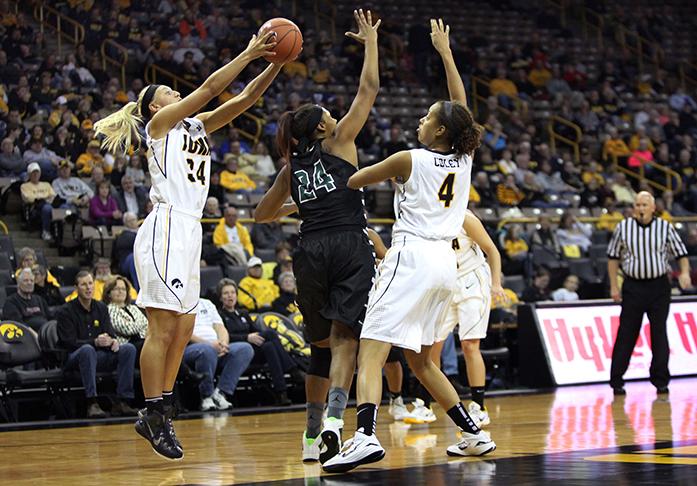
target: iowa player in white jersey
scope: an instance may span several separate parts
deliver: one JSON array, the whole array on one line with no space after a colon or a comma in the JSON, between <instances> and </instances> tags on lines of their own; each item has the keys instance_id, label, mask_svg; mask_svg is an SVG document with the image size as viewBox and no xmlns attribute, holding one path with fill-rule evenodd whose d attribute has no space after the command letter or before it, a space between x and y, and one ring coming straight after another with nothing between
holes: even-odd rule
<instances>
[{"instance_id":1,"label":"iowa player in white jersey","mask_svg":"<svg viewBox=\"0 0 697 486\"><path fill-rule=\"evenodd\" d=\"M344 444L342 451L322 465L326 472L345 472L358 466L382 460L385 453L375 434L375 422L382 393L382 370L392 344L403 348L408 364L417 377L464 433L460 443L451 447L470 455L483 455L495 449L495 445L488 435L475 425L450 382L431 359L431 351L457 282L457 261L450 243L458 234L465 217L470 186L473 153L480 143L482 128L474 120L466 105L466 94L449 46L449 28L440 21L431 20L431 39L444 64L451 100L435 102L419 123L418 139L427 148L399 152L372 166L360 170L349 179L349 187L359 188L389 179L396 179L395 204L396 221L394 225L392 246L378 267L378 274L371 291L361 337L358 362L357 397L357 430L353 438Z\"/></svg>"},{"instance_id":2,"label":"iowa player in white jersey","mask_svg":"<svg viewBox=\"0 0 697 486\"><path fill-rule=\"evenodd\" d=\"M183 450L173 430L172 391L184 350L191 337L200 290L201 217L208 191L210 175L210 146L207 136L227 124L255 103L281 69L281 65L270 65L237 96L210 112L193 115L222 93L249 62L266 55L272 55L271 33L259 37L253 36L246 49L232 61L215 72L198 88L182 100L179 93L164 85L151 85L142 90L136 102L130 102L120 110L95 124L96 133L103 137L102 145L111 152L127 152L144 126L145 145L152 182L150 197L154 207L139 230L134 246L134 257L140 288L137 304L146 308L148 319L148 333L141 353L140 364L146 407L136 424L136 431L149 441L155 452L168 459L177 460L183 458Z\"/></svg>"},{"instance_id":3,"label":"iowa player in white jersey","mask_svg":"<svg viewBox=\"0 0 697 486\"><path fill-rule=\"evenodd\" d=\"M317 105L305 105L280 117L277 138L278 148L288 162L279 172L274 183L255 209L254 216L258 222L269 221L285 214L288 206L298 210L302 222L299 243L293 255L293 267L297 282L297 300L305 325L305 333L312 346L311 361L306 380L307 426L303 438L303 462L322 461L338 453L344 413L355 368L358 339L372 280L375 274L373 250L367 235L362 192L349 188L346 183L357 170L358 158L355 139L368 118L379 89L377 32L381 21L373 23L370 11L353 11L359 33L348 32L348 36L364 44L365 55L357 94L347 114L337 122L326 109ZM322 413L328 396L327 418L322 424ZM283 205L290 196L295 204Z\"/></svg>"},{"instance_id":4,"label":"iowa player in white jersey","mask_svg":"<svg viewBox=\"0 0 697 486\"><path fill-rule=\"evenodd\" d=\"M432 348L432 357L435 364L440 368L440 359L444 341L459 323L459 336L465 360L468 380L473 400L468 407L468 411L477 425L481 427L489 424L490 420L484 404L485 378L485 365L479 349L480 340L486 337L490 310L492 300L505 299L505 294L501 284L501 257L496 247L481 222L469 209L459 234L452 242L452 246L457 256L458 274L457 288L443 324Z\"/></svg>"}]
</instances>

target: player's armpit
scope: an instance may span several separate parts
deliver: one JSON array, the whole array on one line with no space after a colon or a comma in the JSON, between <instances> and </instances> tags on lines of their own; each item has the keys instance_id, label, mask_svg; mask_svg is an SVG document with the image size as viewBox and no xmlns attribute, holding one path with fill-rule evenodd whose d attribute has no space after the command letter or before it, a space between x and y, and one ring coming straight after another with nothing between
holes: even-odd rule
<instances>
[{"instance_id":1,"label":"player's armpit","mask_svg":"<svg viewBox=\"0 0 697 486\"><path fill-rule=\"evenodd\" d=\"M374 165L361 169L349 178L347 185L352 189L357 189L393 178L400 178L401 181L406 182L409 178L411 174L411 168L412 160L410 151L401 151Z\"/></svg>"}]
</instances>

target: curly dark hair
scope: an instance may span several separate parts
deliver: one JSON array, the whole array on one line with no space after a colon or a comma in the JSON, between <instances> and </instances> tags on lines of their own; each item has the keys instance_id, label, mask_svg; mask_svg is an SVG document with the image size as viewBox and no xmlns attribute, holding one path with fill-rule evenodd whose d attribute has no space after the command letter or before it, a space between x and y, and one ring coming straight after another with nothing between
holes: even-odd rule
<instances>
[{"instance_id":1,"label":"curly dark hair","mask_svg":"<svg viewBox=\"0 0 697 486\"><path fill-rule=\"evenodd\" d=\"M462 103L455 101L439 101L437 108L436 115L439 121L446 129L445 135L448 142L453 148L458 156L467 155L473 155L474 152L481 144L482 135L484 130L482 126L477 123L469 109Z\"/></svg>"}]
</instances>

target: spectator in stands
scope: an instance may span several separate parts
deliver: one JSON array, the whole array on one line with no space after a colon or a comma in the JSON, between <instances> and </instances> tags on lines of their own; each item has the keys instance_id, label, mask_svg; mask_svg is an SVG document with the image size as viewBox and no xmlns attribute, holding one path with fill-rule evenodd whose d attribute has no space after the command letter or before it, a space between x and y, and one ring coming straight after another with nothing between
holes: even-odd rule
<instances>
[{"instance_id":1,"label":"spectator in stands","mask_svg":"<svg viewBox=\"0 0 697 486\"><path fill-rule=\"evenodd\" d=\"M20 177L24 172L27 165L23 159L18 148L16 147L13 138L6 137L2 141L0 148L0 177Z\"/></svg>"},{"instance_id":2,"label":"spectator in stands","mask_svg":"<svg viewBox=\"0 0 697 486\"><path fill-rule=\"evenodd\" d=\"M131 155L129 163L125 171L125 175L132 177L135 187L142 187L145 185L146 179L145 173L143 169L142 162L142 158L137 154Z\"/></svg>"},{"instance_id":3,"label":"spectator in stands","mask_svg":"<svg viewBox=\"0 0 697 486\"><path fill-rule=\"evenodd\" d=\"M546 194L565 194L578 192L578 190L564 182L559 172L555 172L550 161L545 159L540 165L539 172L535 178Z\"/></svg>"},{"instance_id":4,"label":"spectator in stands","mask_svg":"<svg viewBox=\"0 0 697 486\"><path fill-rule=\"evenodd\" d=\"M625 174L620 172L615 174L613 184L612 182L611 189L617 202L622 205L633 205L634 200L636 193L632 187Z\"/></svg>"},{"instance_id":5,"label":"spectator in stands","mask_svg":"<svg viewBox=\"0 0 697 486\"><path fill-rule=\"evenodd\" d=\"M522 296L522 300L526 302L535 302L549 300L550 294L548 287L550 280L550 274L548 270L544 268L539 268L534 275L533 284L524 290Z\"/></svg>"},{"instance_id":6,"label":"spectator in stands","mask_svg":"<svg viewBox=\"0 0 697 486\"><path fill-rule=\"evenodd\" d=\"M118 154L115 156L114 163L110 176L110 180L113 186L117 188L121 188L122 179L125 174L126 168L127 170L128 161L125 155Z\"/></svg>"},{"instance_id":7,"label":"spectator in stands","mask_svg":"<svg viewBox=\"0 0 697 486\"><path fill-rule=\"evenodd\" d=\"M580 257L581 255L566 247L577 247L585 254L591 246L592 225L585 223L581 223L573 213L567 211L562 215L557 232L557 237L562 248L564 254L569 257Z\"/></svg>"},{"instance_id":8,"label":"spectator in stands","mask_svg":"<svg viewBox=\"0 0 697 486\"><path fill-rule=\"evenodd\" d=\"M116 199L110 194L111 186L109 181L103 180L98 187L97 194L90 200L89 213L90 223L94 225L106 225L109 229L114 225L118 225L122 219L122 214L118 207Z\"/></svg>"},{"instance_id":9,"label":"spectator in stands","mask_svg":"<svg viewBox=\"0 0 697 486\"><path fill-rule=\"evenodd\" d=\"M87 145L86 153L81 154L77 159L76 164L78 176L85 177L90 175L94 167L101 167L105 173L111 172L111 166L107 164L100 152L100 142L97 140L90 140Z\"/></svg>"},{"instance_id":10,"label":"spectator in stands","mask_svg":"<svg viewBox=\"0 0 697 486\"><path fill-rule=\"evenodd\" d=\"M41 169L38 163L34 162L27 167L28 177L28 181L24 183L20 186L20 190L22 201L27 207L26 212L29 222L41 220L41 236L43 240L48 241L52 239L50 227L52 216L52 203L56 195L51 185L47 182L40 181L41 173Z\"/></svg>"},{"instance_id":11,"label":"spectator in stands","mask_svg":"<svg viewBox=\"0 0 697 486\"><path fill-rule=\"evenodd\" d=\"M251 154L255 162L255 170L258 179L257 182L263 181L264 183L268 183L269 178L276 173L275 165L272 157L270 156L268 148L264 142L260 141L253 147Z\"/></svg>"},{"instance_id":12,"label":"spectator in stands","mask_svg":"<svg viewBox=\"0 0 697 486\"><path fill-rule=\"evenodd\" d=\"M273 222L269 223L254 223L251 232L251 238L254 248L263 249L269 249L276 248L277 245L286 239L282 226L279 222Z\"/></svg>"},{"instance_id":13,"label":"spectator in stands","mask_svg":"<svg viewBox=\"0 0 697 486\"><path fill-rule=\"evenodd\" d=\"M238 220L237 209L233 206L229 206L224 209L223 217L216 227L213 236L213 242L215 246L225 251L228 261L233 265L242 265L246 264L249 257L254 254L254 248L248 231Z\"/></svg>"},{"instance_id":14,"label":"spectator in stands","mask_svg":"<svg viewBox=\"0 0 697 486\"><path fill-rule=\"evenodd\" d=\"M46 280L47 278L47 269L42 265L36 264L32 270L35 280L34 293L44 299L48 306L59 306L65 303L60 293L59 287L51 284L47 284Z\"/></svg>"},{"instance_id":15,"label":"spectator in stands","mask_svg":"<svg viewBox=\"0 0 697 486\"><path fill-rule=\"evenodd\" d=\"M24 152L23 159L27 165L33 162L37 163L40 165L44 179L50 181L56 177L56 169L59 165L61 158L54 152L44 147L42 140L32 140L29 149Z\"/></svg>"},{"instance_id":16,"label":"spectator in stands","mask_svg":"<svg viewBox=\"0 0 697 486\"><path fill-rule=\"evenodd\" d=\"M20 272L17 278L17 292L7 298L2 309L2 316L4 320L13 320L27 325L37 332L51 317L46 301L40 296L34 293L35 288L33 271L28 268L24 268Z\"/></svg>"},{"instance_id":17,"label":"spectator in stands","mask_svg":"<svg viewBox=\"0 0 697 486\"><path fill-rule=\"evenodd\" d=\"M104 289L106 285L113 277L112 273L111 273L110 260L106 258L98 258L93 267L93 271L92 275L94 275L93 284L93 299L98 301L102 300L104 293ZM66 297L64 301L69 302L78 297L78 289L76 289ZM134 301L137 297L137 292L133 288L129 286L129 296Z\"/></svg>"},{"instance_id":18,"label":"spectator in stands","mask_svg":"<svg viewBox=\"0 0 697 486\"><path fill-rule=\"evenodd\" d=\"M489 87L490 93L498 98L499 104L505 108L510 110L513 106L513 100L518 97L518 91L515 83L508 78L505 68L501 67L497 69L497 74L495 78L491 80Z\"/></svg>"},{"instance_id":19,"label":"spectator in stands","mask_svg":"<svg viewBox=\"0 0 697 486\"><path fill-rule=\"evenodd\" d=\"M225 188L220 185L220 173L216 171L211 171L209 191L207 196L217 198L219 205L223 205L225 202Z\"/></svg>"},{"instance_id":20,"label":"spectator in stands","mask_svg":"<svg viewBox=\"0 0 697 486\"><path fill-rule=\"evenodd\" d=\"M137 217L134 213L128 212L123 215L123 223L124 227L123 231L116 236L112 248L112 259L121 274L128 276L132 279L136 277L133 281L137 291L139 289L133 256L133 247L139 226Z\"/></svg>"},{"instance_id":21,"label":"spectator in stands","mask_svg":"<svg viewBox=\"0 0 697 486\"><path fill-rule=\"evenodd\" d=\"M287 386L284 375L287 371L299 383L304 382L304 377L281 344L278 334L273 330L254 322L247 312L236 308L237 300L237 287L232 279L223 279L218 286L218 296L221 302L220 315L230 338L230 343L241 342L249 342L254 348L254 361L268 364L272 378L272 385L277 404L283 406L292 404L287 395Z\"/></svg>"},{"instance_id":22,"label":"spectator in stands","mask_svg":"<svg viewBox=\"0 0 697 486\"><path fill-rule=\"evenodd\" d=\"M279 295L279 287L271 280L262 278L263 271L261 258L255 257L251 257L247 263L247 271L248 275L241 279L239 286L240 291L239 300L240 305L247 309L255 312L269 310L273 302Z\"/></svg>"},{"instance_id":23,"label":"spectator in stands","mask_svg":"<svg viewBox=\"0 0 697 486\"><path fill-rule=\"evenodd\" d=\"M605 184L605 179L602 173L602 167L599 163L595 161L591 161L583 170L581 176L582 180L585 185L589 185L592 179L597 183L597 186L601 186Z\"/></svg>"},{"instance_id":24,"label":"spectator in stands","mask_svg":"<svg viewBox=\"0 0 697 486\"><path fill-rule=\"evenodd\" d=\"M248 193L254 191L256 188L256 183L246 174L238 170L238 160L235 155L229 153L224 156L225 169L220 174L220 185L230 192L241 193Z\"/></svg>"},{"instance_id":25,"label":"spectator in stands","mask_svg":"<svg viewBox=\"0 0 697 486\"><path fill-rule=\"evenodd\" d=\"M104 171L100 166L93 167L93 169L89 179L87 183L91 190L96 194L98 193L98 187L101 182L105 181L109 182L110 192L111 194L111 182L105 178Z\"/></svg>"},{"instance_id":26,"label":"spectator in stands","mask_svg":"<svg viewBox=\"0 0 697 486\"><path fill-rule=\"evenodd\" d=\"M82 179L71 176L72 163L68 160L64 159L58 165L58 173L59 177L53 180L52 185L56 194L60 199L60 207L69 208L76 210L80 208L87 208L94 194L88 185Z\"/></svg>"},{"instance_id":27,"label":"spectator in stands","mask_svg":"<svg viewBox=\"0 0 697 486\"><path fill-rule=\"evenodd\" d=\"M240 377L248 367L254 355L252 345L247 342L238 342L230 343L230 339L221 317L212 302L207 299L200 299L194 328L190 344L185 348L183 361L198 372L207 374L199 384L202 411L229 409L233 405L227 400L233 395ZM213 384L217 369L221 369L216 388Z\"/></svg>"},{"instance_id":28,"label":"spectator in stands","mask_svg":"<svg viewBox=\"0 0 697 486\"><path fill-rule=\"evenodd\" d=\"M564 281L563 287L556 290L551 294L552 300L557 301L578 301L579 297L577 292L579 285L579 280L578 276L571 274L566 277Z\"/></svg>"},{"instance_id":29,"label":"spectator in stands","mask_svg":"<svg viewBox=\"0 0 697 486\"><path fill-rule=\"evenodd\" d=\"M134 398L133 383L136 353L135 347L131 343L119 344L112 326L106 305L93 299L94 281L90 271L80 271L76 276L75 284L78 291L78 298L62 306L57 313L57 330L60 345L67 349L69 353L65 366L66 370L79 369L88 404L87 414L89 418L99 418L107 416L97 402L96 372L100 370L115 370L117 374L117 394L119 399L112 408L111 415L136 415L136 411L125 402Z\"/></svg>"},{"instance_id":30,"label":"spectator in stands","mask_svg":"<svg viewBox=\"0 0 697 486\"><path fill-rule=\"evenodd\" d=\"M638 147L632 151L627 164L630 168L639 169L642 165L646 167L647 172L650 173L651 169L649 163L653 161L654 159L652 151L648 148L649 139L645 138L641 138L638 143Z\"/></svg>"},{"instance_id":31,"label":"spectator in stands","mask_svg":"<svg viewBox=\"0 0 697 486\"><path fill-rule=\"evenodd\" d=\"M693 256L697 255L697 228L693 226L689 231L687 236L685 245L689 255Z\"/></svg>"},{"instance_id":32,"label":"spectator in stands","mask_svg":"<svg viewBox=\"0 0 697 486\"><path fill-rule=\"evenodd\" d=\"M614 231L615 228L623 218L622 213L617 208L616 202L611 198L607 198L603 204L604 209L596 224L596 229L610 232Z\"/></svg>"},{"instance_id":33,"label":"spectator in stands","mask_svg":"<svg viewBox=\"0 0 697 486\"><path fill-rule=\"evenodd\" d=\"M218 220L222 217L222 213L220 209L220 205L218 200L214 197L208 197L204 206L202 218L209 219L214 219ZM213 223L202 223L204 233L212 233L215 229L218 223L217 222Z\"/></svg>"},{"instance_id":34,"label":"spectator in stands","mask_svg":"<svg viewBox=\"0 0 697 486\"><path fill-rule=\"evenodd\" d=\"M536 245L542 247L554 255L561 256L561 248L555 231L552 227L550 217L546 215L541 215L538 219L538 224L531 237L531 245L534 246Z\"/></svg>"},{"instance_id":35,"label":"spectator in stands","mask_svg":"<svg viewBox=\"0 0 697 486\"><path fill-rule=\"evenodd\" d=\"M403 131L399 125L395 124L390 127L389 135L389 139L382 143L380 155L383 159L398 152L409 148L403 136Z\"/></svg>"},{"instance_id":36,"label":"spectator in stands","mask_svg":"<svg viewBox=\"0 0 697 486\"><path fill-rule=\"evenodd\" d=\"M15 279L19 276L20 271L25 268L34 269L38 262L36 253L31 247L22 247L17 253L17 261L18 267L15 273ZM55 286L60 287L57 279L48 271L46 279L47 283Z\"/></svg>"},{"instance_id":37,"label":"spectator in stands","mask_svg":"<svg viewBox=\"0 0 697 486\"><path fill-rule=\"evenodd\" d=\"M135 214L140 218L144 218L146 215L146 207L147 195L143 188L136 187L133 178L127 175L124 175L121 180L121 188L115 195L119 208L122 213L131 212Z\"/></svg>"},{"instance_id":38,"label":"spectator in stands","mask_svg":"<svg viewBox=\"0 0 697 486\"><path fill-rule=\"evenodd\" d=\"M495 192L492 187L489 178L485 172L481 171L477 172L472 183L472 186L476 191L480 199L477 205L479 207L489 208L498 206L498 201Z\"/></svg>"},{"instance_id":39,"label":"spectator in stands","mask_svg":"<svg viewBox=\"0 0 697 486\"><path fill-rule=\"evenodd\" d=\"M132 287L126 278L118 275L108 281L104 288L102 301L107 305L108 311L115 334L116 340L121 344L129 342L135 346L137 353L136 363L138 360L147 331L147 318L143 313L136 305L132 303L130 292Z\"/></svg>"},{"instance_id":40,"label":"spectator in stands","mask_svg":"<svg viewBox=\"0 0 697 486\"><path fill-rule=\"evenodd\" d=\"M656 217L663 219L667 221L672 224L673 222L673 218L669 211L667 211L666 206L661 196L655 199L655 213Z\"/></svg>"},{"instance_id":41,"label":"spectator in stands","mask_svg":"<svg viewBox=\"0 0 697 486\"><path fill-rule=\"evenodd\" d=\"M283 315L288 316L299 311L299 310L295 302L297 295L297 290L295 278L292 271L285 271L280 274L277 280L280 291L279 297L276 298L272 303L272 309L273 311Z\"/></svg>"},{"instance_id":42,"label":"spectator in stands","mask_svg":"<svg viewBox=\"0 0 697 486\"><path fill-rule=\"evenodd\" d=\"M609 128L608 132L609 136L604 143L602 151L602 159L607 162L612 162L614 157L622 158L631 155L631 151L624 141L619 135L617 128L613 127Z\"/></svg>"},{"instance_id":43,"label":"spectator in stands","mask_svg":"<svg viewBox=\"0 0 697 486\"><path fill-rule=\"evenodd\" d=\"M505 178L504 182L497 185L496 194L499 203L503 206L516 206L525 199L525 195L522 190L517 187L514 174L508 174Z\"/></svg>"}]
</instances>

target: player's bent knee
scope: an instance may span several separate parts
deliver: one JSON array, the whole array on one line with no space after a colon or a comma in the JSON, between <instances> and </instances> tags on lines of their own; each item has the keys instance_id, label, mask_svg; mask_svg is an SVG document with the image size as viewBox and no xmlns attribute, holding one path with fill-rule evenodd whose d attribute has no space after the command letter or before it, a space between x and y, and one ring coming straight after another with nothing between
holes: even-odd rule
<instances>
[{"instance_id":1,"label":"player's bent knee","mask_svg":"<svg viewBox=\"0 0 697 486\"><path fill-rule=\"evenodd\" d=\"M474 340L464 340L461 342L463 353L468 354L474 354L479 352L479 346L480 342L479 338Z\"/></svg>"},{"instance_id":2,"label":"player's bent knee","mask_svg":"<svg viewBox=\"0 0 697 486\"><path fill-rule=\"evenodd\" d=\"M330 348L319 347L313 344L312 343L311 350L310 363L307 374L329 379L332 356Z\"/></svg>"}]
</instances>

